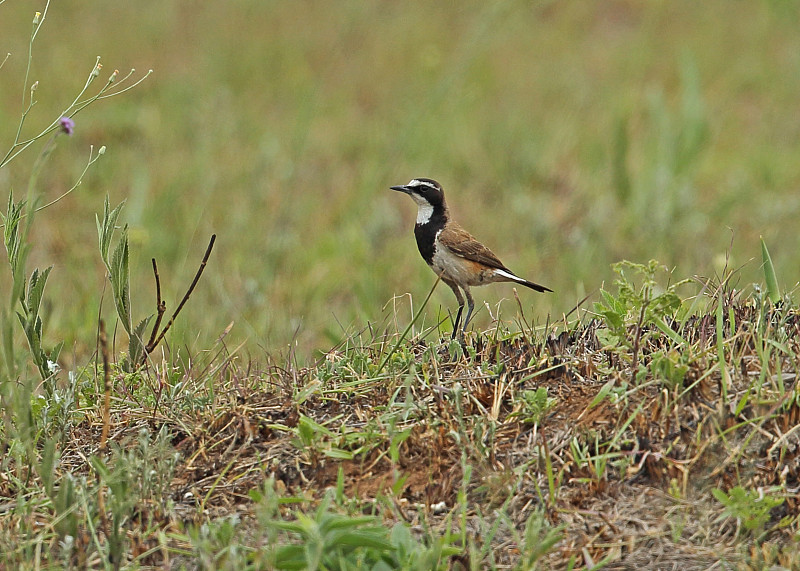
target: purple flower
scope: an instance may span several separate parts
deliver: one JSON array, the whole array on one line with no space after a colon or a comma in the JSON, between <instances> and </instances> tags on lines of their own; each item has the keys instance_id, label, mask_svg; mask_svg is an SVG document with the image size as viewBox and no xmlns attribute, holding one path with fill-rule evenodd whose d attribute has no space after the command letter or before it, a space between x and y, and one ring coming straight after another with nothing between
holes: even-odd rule
<instances>
[{"instance_id":1,"label":"purple flower","mask_svg":"<svg viewBox=\"0 0 800 571\"><path fill-rule=\"evenodd\" d=\"M60 118L58 122L60 126L62 131L68 135L72 135L74 130L75 125L73 120L69 117L64 116Z\"/></svg>"}]
</instances>

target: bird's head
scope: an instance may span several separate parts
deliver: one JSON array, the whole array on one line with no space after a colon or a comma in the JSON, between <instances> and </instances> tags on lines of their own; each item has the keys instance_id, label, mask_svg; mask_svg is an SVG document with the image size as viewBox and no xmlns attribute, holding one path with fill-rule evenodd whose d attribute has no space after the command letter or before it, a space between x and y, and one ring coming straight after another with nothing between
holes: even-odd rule
<instances>
[{"instance_id":1,"label":"bird's head","mask_svg":"<svg viewBox=\"0 0 800 571\"><path fill-rule=\"evenodd\" d=\"M443 190L440 184L434 180L427 178L414 178L407 185L392 186L391 189L408 194L417 204L420 209L443 209L445 204Z\"/></svg>"}]
</instances>

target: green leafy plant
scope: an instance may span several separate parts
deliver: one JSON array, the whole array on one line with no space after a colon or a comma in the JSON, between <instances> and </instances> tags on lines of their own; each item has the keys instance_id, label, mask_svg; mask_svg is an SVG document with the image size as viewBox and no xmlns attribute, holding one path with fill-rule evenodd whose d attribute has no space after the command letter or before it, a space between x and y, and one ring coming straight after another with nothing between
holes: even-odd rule
<instances>
[{"instance_id":1,"label":"green leafy plant","mask_svg":"<svg viewBox=\"0 0 800 571\"><path fill-rule=\"evenodd\" d=\"M676 349L660 350L653 353L650 358L649 371L652 377L668 388L681 387L688 372L691 359L691 354L687 351L679 351Z\"/></svg>"},{"instance_id":2,"label":"green leafy plant","mask_svg":"<svg viewBox=\"0 0 800 571\"><path fill-rule=\"evenodd\" d=\"M739 486L734 486L727 493L720 489L713 489L712 493L716 500L726 508L721 518L733 517L749 532L759 533L770 520L772 509L783 504L784 498L771 495L779 489L772 489L767 491L749 490Z\"/></svg>"},{"instance_id":3,"label":"green leafy plant","mask_svg":"<svg viewBox=\"0 0 800 571\"><path fill-rule=\"evenodd\" d=\"M543 510L534 510L525 522L524 533L519 549L521 556L516 568L520 570L533 571L540 568L539 563L554 547L563 537L564 526L553 527L549 523Z\"/></svg>"},{"instance_id":4,"label":"green leafy plant","mask_svg":"<svg viewBox=\"0 0 800 571\"><path fill-rule=\"evenodd\" d=\"M681 337L668 323L666 318L673 318L681 308L682 302L676 289L689 281L687 280L661 287L655 275L664 267L654 260L650 260L646 265L627 261L617 262L612 267L618 277L614 282L618 291L616 295L603 288L600 292L601 299L594 304L594 310L603 320L606 326L597 330L597 338L608 349L616 352L624 358L630 358L634 379L641 373L639 366L642 350L652 338L665 337L675 346L685 347L686 343Z\"/></svg>"},{"instance_id":5,"label":"green leafy plant","mask_svg":"<svg viewBox=\"0 0 800 571\"><path fill-rule=\"evenodd\" d=\"M120 89L120 85L132 76L133 70L120 80L116 69L109 77L104 86L93 95L86 97L86 92L100 74L102 66L98 57L82 89L58 116L37 133L27 138L23 137L24 127L31 111L37 102L35 96L39 83L35 82L28 87L32 61L34 42L47 16L48 1L43 13L36 12L32 24L22 98L23 109L12 144L0 161L0 168L4 167L42 138L51 135L34 163L28 186L28 198L14 203L13 192L9 191L8 205L4 219L4 241L12 273L12 305L19 302L18 318L26 336L33 361L43 379L50 377L55 371L58 356L62 345L58 344L51 350L45 351L42 346L43 321L40 311L44 290L51 267L42 271L35 269L27 283L24 277L25 265L30 246L27 242L36 212L59 201L78 187L88 169L105 151L105 147L101 147L96 156L91 149L88 163L78 180L70 189L54 200L40 207L36 187L37 179L45 161L52 154L57 136L62 134L71 135L75 125L73 118L84 109L97 101L118 95L137 85L146 78L149 73L128 87ZM15 359L10 359L13 346L12 332L5 326L3 343L8 363L14 363ZM3 311L3 323L9 315ZM26 218L24 226L20 226L22 218Z\"/></svg>"},{"instance_id":6,"label":"green leafy plant","mask_svg":"<svg viewBox=\"0 0 800 571\"><path fill-rule=\"evenodd\" d=\"M522 391L522 409L517 413L523 422L531 424L539 424L553 407L557 403L556 399L549 397L547 387L539 387L534 390L526 390Z\"/></svg>"},{"instance_id":7,"label":"green leafy plant","mask_svg":"<svg viewBox=\"0 0 800 571\"><path fill-rule=\"evenodd\" d=\"M7 212L3 219L5 225L4 232L4 241L12 274L13 285L12 290L12 300L16 301L17 309L16 313L28 343L32 359L42 379L46 380L56 372L56 363L63 343L59 343L49 351L45 351L42 346L43 323L40 311L45 286L52 266L41 272L36 268L27 281L24 276L24 269L29 247L24 241L23 234L27 234L32 220L31 215L24 230L20 228L21 217L26 205L25 201L14 202L12 193L9 193ZM5 346L8 366L13 366L13 349L10 332L6 331L7 342ZM45 383L45 389L50 390L51 383Z\"/></svg>"},{"instance_id":8,"label":"green leafy plant","mask_svg":"<svg viewBox=\"0 0 800 571\"><path fill-rule=\"evenodd\" d=\"M299 498L282 498L277 495L273 479L268 479L261 488L252 490L249 495L256 504L256 512L265 541L265 548L249 552L245 559L259 568L298 569L445 569L449 558L463 551L452 544L455 536L445 534L423 542L413 536L408 526L400 522L387 529L377 517L342 513L334 505L335 490L329 490L315 510L308 515L298 506L281 516L281 508L301 503ZM238 539L228 535L226 544L218 541L212 545L207 539L202 547L192 533L194 546L206 549L204 560L218 562L221 557L231 557L223 552L223 545L236 545ZM206 539L210 533L204 532Z\"/></svg>"},{"instance_id":9,"label":"green leafy plant","mask_svg":"<svg viewBox=\"0 0 800 571\"><path fill-rule=\"evenodd\" d=\"M189 537L197 562L201 569L213 570L220 569L228 569L232 570L244 568L248 565L248 557L254 550L243 545L239 540L240 518L234 515L208 522L190 529Z\"/></svg>"},{"instance_id":10,"label":"green leafy plant","mask_svg":"<svg viewBox=\"0 0 800 571\"><path fill-rule=\"evenodd\" d=\"M101 519L106 527L103 531L108 539L109 560L116 562L121 562L125 551L125 527L131 517L137 517L147 524L169 509L168 491L178 456L170 445L168 432L162 429L153 437L148 430L141 430L133 446L127 447L112 442L110 458L106 460L98 456L91 457L90 462L102 486L97 493L102 494L107 490L107 511L101 511Z\"/></svg>"},{"instance_id":11,"label":"green leafy plant","mask_svg":"<svg viewBox=\"0 0 800 571\"><path fill-rule=\"evenodd\" d=\"M296 429L295 429L297 437L294 441L295 445L300 449L309 453L312 460L316 460L316 454L320 453L328 457L342 459L352 459L353 455L352 453L339 447L334 446L333 442L336 438L336 434L328 428L308 417L301 414Z\"/></svg>"},{"instance_id":12,"label":"green leafy plant","mask_svg":"<svg viewBox=\"0 0 800 571\"><path fill-rule=\"evenodd\" d=\"M122 228L113 253L109 255L112 240L117 226L116 226L124 201L111 210L108 197L106 196L103 212L103 218L96 217L100 252L101 258L107 270L117 314L129 338L128 357L126 370L130 370L141 361L145 352L145 331L153 316L146 317L133 328L131 313L130 280L128 229L127 224Z\"/></svg>"},{"instance_id":13,"label":"green leafy plant","mask_svg":"<svg viewBox=\"0 0 800 571\"><path fill-rule=\"evenodd\" d=\"M681 299L676 291L679 286L689 281L687 280L661 288L656 277L657 271L664 268L656 260L650 260L646 265L627 261L618 262L611 266L618 277L614 282L618 290L616 296L605 289L600 290L601 299L594 306L595 311L604 319L607 329L598 331L598 336L606 346L621 346L632 349L636 339L629 334L628 326L636 326L640 331L643 326L654 325L661 330L671 329L664 322L665 317L673 315L681 306Z\"/></svg>"},{"instance_id":14,"label":"green leafy plant","mask_svg":"<svg viewBox=\"0 0 800 571\"><path fill-rule=\"evenodd\" d=\"M300 541L274 547L271 555L277 569L320 569L371 568L390 556L395 548L390 540L388 531L377 523L377 519L370 516L350 517L330 511L331 496L327 495L312 517L297 511L295 521L273 520L266 522L268 527L286 532Z\"/></svg>"}]
</instances>

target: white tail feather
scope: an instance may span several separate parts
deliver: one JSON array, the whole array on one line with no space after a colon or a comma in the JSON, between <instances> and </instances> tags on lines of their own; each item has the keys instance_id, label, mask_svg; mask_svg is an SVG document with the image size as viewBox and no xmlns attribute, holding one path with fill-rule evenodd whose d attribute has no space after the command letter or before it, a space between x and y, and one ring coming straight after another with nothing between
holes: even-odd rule
<instances>
[{"instance_id":1,"label":"white tail feather","mask_svg":"<svg viewBox=\"0 0 800 571\"><path fill-rule=\"evenodd\" d=\"M495 275L501 276L506 278L510 280L522 283L526 282L526 280L506 271L498 269L495 269Z\"/></svg>"}]
</instances>

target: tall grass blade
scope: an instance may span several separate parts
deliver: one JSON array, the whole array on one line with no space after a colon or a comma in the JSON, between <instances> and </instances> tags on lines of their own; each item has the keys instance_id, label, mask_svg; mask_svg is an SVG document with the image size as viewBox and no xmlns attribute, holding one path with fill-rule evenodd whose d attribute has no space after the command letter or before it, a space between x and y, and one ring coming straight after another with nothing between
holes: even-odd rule
<instances>
[{"instance_id":1,"label":"tall grass blade","mask_svg":"<svg viewBox=\"0 0 800 571\"><path fill-rule=\"evenodd\" d=\"M388 352L379 366L375 374L377 376L382 372L389 360L406 338L409 332L427 305L438 284L441 280L441 276L437 278L437 279L419 309L396 342L392 349Z\"/></svg>"},{"instance_id":2,"label":"tall grass blade","mask_svg":"<svg viewBox=\"0 0 800 571\"><path fill-rule=\"evenodd\" d=\"M763 237L760 237L762 256L762 265L764 273L767 295L770 301L775 305L781 298L780 292L778 286L776 275L773 263L767 247Z\"/></svg>"}]
</instances>

